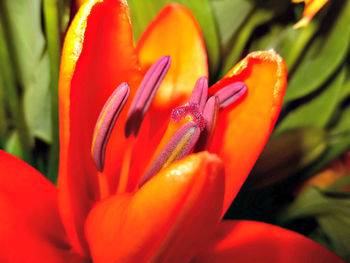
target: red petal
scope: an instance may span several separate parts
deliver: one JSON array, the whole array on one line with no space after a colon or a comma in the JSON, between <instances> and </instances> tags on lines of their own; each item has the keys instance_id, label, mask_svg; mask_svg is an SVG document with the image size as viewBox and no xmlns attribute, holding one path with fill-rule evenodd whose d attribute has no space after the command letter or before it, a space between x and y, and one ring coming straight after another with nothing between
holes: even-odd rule
<instances>
[{"instance_id":1,"label":"red petal","mask_svg":"<svg viewBox=\"0 0 350 263\"><path fill-rule=\"evenodd\" d=\"M71 252L59 217L57 205L57 193L56 188L37 171L21 160L11 155L0 150L0 254L0 261L15 263L30 262L34 263L39 262L48 262L52 263L61 262L83 262L83 260Z\"/></svg>"},{"instance_id":2,"label":"red petal","mask_svg":"<svg viewBox=\"0 0 350 263\"><path fill-rule=\"evenodd\" d=\"M222 212L224 181L223 167L221 161L214 155L204 152L199 154L189 156L163 170L143 186L138 192L131 194L118 195L106 200L99 204L91 211L86 224L86 233L94 262L141 262L156 261L160 258L167 262L185 262L194 256L215 228Z\"/></svg>"},{"instance_id":3,"label":"red petal","mask_svg":"<svg viewBox=\"0 0 350 263\"><path fill-rule=\"evenodd\" d=\"M177 4L169 4L164 7L157 16L150 24L138 41L136 49L138 53L140 63L144 71L150 67L159 57L166 55L171 56L172 61L171 66L156 95L149 112L146 117L138 138L133 157L135 164L132 166L131 175L136 178L131 178L129 189L134 189L158 144L167 126L170 119L170 114L172 109L188 102L192 91L198 78L204 76L208 76L208 70L206 50L202 34L199 26L193 14L186 8Z\"/></svg>"},{"instance_id":4,"label":"red petal","mask_svg":"<svg viewBox=\"0 0 350 263\"><path fill-rule=\"evenodd\" d=\"M60 139L61 143L60 156L59 191L59 207L69 238L76 249L87 252L88 248L83 235L84 221L93 201L99 200L99 189L96 175L97 171L93 163L90 150L94 126L103 105L111 93L121 82L126 81L133 87L139 76L137 69L137 60L134 49L128 8L124 0L96 0L89 2L81 8L70 27L65 40L62 58L59 89L60 107ZM112 135L106 151L113 149L115 145L124 144L116 141L115 131ZM115 155L106 153L106 166L111 166L110 160Z\"/></svg>"},{"instance_id":5,"label":"red petal","mask_svg":"<svg viewBox=\"0 0 350 263\"><path fill-rule=\"evenodd\" d=\"M219 114L218 125L212 145L213 151L218 154L225 164L226 174L226 187L224 209L224 213L229 206L245 180L262 150L273 128L279 114L281 107L286 85L286 67L282 58L273 51L259 51L250 54L240 62L220 81L210 88L211 95L228 84L238 81L244 82L248 89L247 95L237 104L227 108Z\"/></svg>"},{"instance_id":6,"label":"red petal","mask_svg":"<svg viewBox=\"0 0 350 263\"><path fill-rule=\"evenodd\" d=\"M345 261L317 243L297 233L275 226L263 223L250 221L223 221L218 229L212 241L212 244L205 249L193 262L199 262L203 263L207 262L216 263L225 262L250 263L271 263L275 262L282 263L345 263Z\"/></svg>"}]
</instances>

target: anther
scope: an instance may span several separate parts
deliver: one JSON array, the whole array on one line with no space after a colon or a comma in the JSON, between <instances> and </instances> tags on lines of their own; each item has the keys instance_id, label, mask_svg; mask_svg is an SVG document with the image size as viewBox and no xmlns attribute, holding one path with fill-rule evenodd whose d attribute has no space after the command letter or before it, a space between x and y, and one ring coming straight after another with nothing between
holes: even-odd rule
<instances>
[{"instance_id":1,"label":"anther","mask_svg":"<svg viewBox=\"0 0 350 263\"><path fill-rule=\"evenodd\" d=\"M218 97L220 102L220 109L223 109L229 106L235 102L239 99L247 92L247 88L245 84L242 82L237 82L230 84L220 90L213 95Z\"/></svg>"},{"instance_id":2,"label":"anther","mask_svg":"<svg viewBox=\"0 0 350 263\"><path fill-rule=\"evenodd\" d=\"M108 99L103 107L96 123L93 135L91 150L92 156L94 162L96 167L99 171L103 171L104 166L105 152L107 143L116 121L127 100L129 96L130 90L128 84L124 82L118 86Z\"/></svg>"},{"instance_id":3,"label":"anther","mask_svg":"<svg viewBox=\"0 0 350 263\"><path fill-rule=\"evenodd\" d=\"M202 151L209 147L215 132L219 112L220 104L219 98L215 96L211 96L213 97L210 97L205 106L203 113L203 118L205 119L206 123L205 129L202 132L194 150L194 152L197 152Z\"/></svg>"},{"instance_id":4,"label":"anther","mask_svg":"<svg viewBox=\"0 0 350 263\"><path fill-rule=\"evenodd\" d=\"M175 134L156 158L142 179L139 185L140 187L162 169L166 167L175 161L180 159L187 155L191 152L197 141L200 135L200 129L195 122L190 122L183 125Z\"/></svg>"},{"instance_id":5,"label":"anther","mask_svg":"<svg viewBox=\"0 0 350 263\"><path fill-rule=\"evenodd\" d=\"M132 102L129 110L127 115L127 119L125 129L125 136L129 137L132 132L136 137L139 130L144 116L149 108L154 97L171 64L171 58L168 56L163 56L157 61L152 65L145 75L138 89Z\"/></svg>"},{"instance_id":6,"label":"anther","mask_svg":"<svg viewBox=\"0 0 350 263\"><path fill-rule=\"evenodd\" d=\"M178 107L172 110L171 114L171 118L174 122L178 122L182 119L188 117L190 117L192 121L196 123L200 129L202 131L205 127L206 124L201 112L199 108L199 105L194 103L188 103L188 104L181 106Z\"/></svg>"},{"instance_id":7,"label":"anther","mask_svg":"<svg viewBox=\"0 0 350 263\"><path fill-rule=\"evenodd\" d=\"M196 83L192 93L190 99L189 103L197 104L199 106L199 110L202 112L206 103L208 95L208 81L207 77L202 77L198 79Z\"/></svg>"}]
</instances>

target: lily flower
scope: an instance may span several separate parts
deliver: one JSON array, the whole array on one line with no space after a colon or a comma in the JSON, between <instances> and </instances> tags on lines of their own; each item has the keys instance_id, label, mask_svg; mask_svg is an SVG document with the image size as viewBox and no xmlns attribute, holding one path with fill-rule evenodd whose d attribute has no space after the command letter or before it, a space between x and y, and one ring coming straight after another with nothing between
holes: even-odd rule
<instances>
[{"instance_id":1,"label":"lily flower","mask_svg":"<svg viewBox=\"0 0 350 263\"><path fill-rule=\"evenodd\" d=\"M92 0L82 6L71 25L64 42L59 85L60 127L60 164L57 188L30 166L0 150L0 258L2 262L229 262L343 262L340 258L318 244L296 233L263 223L247 221L221 221L223 215L239 190L266 142L280 111L286 84L286 69L283 60L273 51L263 51L251 53L234 67L225 77L208 90L206 51L200 29L193 15L184 7L172 4L165 7L147 29L134 48L128 6L124 0Z\"/></svg>"},{"instance_id":2,"label":"lily flower","mask_svg":"<svg viewBox=\"0 0 350 263\"><path fill-rule=\"evenodd\" d=\"M292 0L292 2L297 3L305 2L305 6L302 19L296 24L294 26L295 29L307 26L311 20L322 7L326 4L328 0Z\"/></svg>"}]
</instances>

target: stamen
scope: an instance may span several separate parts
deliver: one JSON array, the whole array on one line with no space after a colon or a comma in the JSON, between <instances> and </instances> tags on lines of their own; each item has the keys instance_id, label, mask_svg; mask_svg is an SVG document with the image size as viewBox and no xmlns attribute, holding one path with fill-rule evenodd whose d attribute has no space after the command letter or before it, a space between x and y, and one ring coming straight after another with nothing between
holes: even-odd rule
<instances>
[{"instance_id":1,"label":"stamen","mask_svg":"<svg viewBox=\"0 0 350 263\"><path fill-rule=\"evenodd\" d=\"M206 124L205 128L201 134L197 144L196 145L194 152L197 152L202 151L209 147L215 132L218 117L220 105L219 97L213 96L211 97L210 97L205 106L203 114L203 118L205 119L206 123Z\"/></svg>"},{"instance_id":2,"label":"stamen","mask_svg":"<svg viewBox=\"0 0 350 263\"><path fill-rule=\"evenodd\" d=\"M202 112L206 103L208 94L208 81L207 77L202 77L197 80L197 81L192 93L189 103L191 103L199 105L199 110Z\"/></svg>"},{"instance_id":3,"label":"stamen","mask_svg":"<svg viewBox=\"0 0 350 263\"><path fill-rule=\"evenodd\" d=\"M229 106L235 102L239 99L246 93L247 89L246 85L242 82L237 82L230 84L220 90L213 95L218 97L220 102L220 109L223 109Z\"/></svg>"},{"instance_id":4,"label":"stamen","mask_svg":"<svg viewBox=\"0 0 350 263\"><path fill-rule=\"evenodd\" d=\"M198 139L200 135L200 129L195 122L189 122L182 126L170 140L168 143L156 158L149 169L144 176L141 181L139 185L140 187L162 169L166 167L175 161L178 160L187 155L191 152Z\"/></svg>"},{"instance_id":5,"label":"stamen","mask_svg":"<svg viewBox=\"0 0 350 263\"><path fill-rule=\"evenodd\" d=\"M107 143L116 121L127 100L129 96L130 90L128 84L124 82L117 87L104 105L96 123L93 135L91 150L93 160L97 169L102 173L104 166L105 152Z\"/></svg>"},{"instance_id":6,"label":"stamen","mask_svg":"<svg viewBox=\"0 0 350 263\"><path fill-rule=\"evenodd\" d=\"M137 136L139 130L144 116L149 108L154 97L171 64L171 58L168 56L163 56L157 61L152 65L145 75L143 80L140 85L131 104L127 117L125 129L125 136L129 137L132 132L135 136Z\"/></svg>"},{"instance_id":7,"label":"stamen","mask_svg":"<svg viewBox=\"0 0 350 263\"><path fill-rule=\"evenodd\" d=\"M196 123L200 129L202 131L205 127L206 124L201 112L199 108L199 105L194 103L188 103L188 104L181 106L178 107L172 110L171 114L171 118L174 122L178 122L182 119L188 117L190 117L192 121Z\"/></svg>"}]
</instances>

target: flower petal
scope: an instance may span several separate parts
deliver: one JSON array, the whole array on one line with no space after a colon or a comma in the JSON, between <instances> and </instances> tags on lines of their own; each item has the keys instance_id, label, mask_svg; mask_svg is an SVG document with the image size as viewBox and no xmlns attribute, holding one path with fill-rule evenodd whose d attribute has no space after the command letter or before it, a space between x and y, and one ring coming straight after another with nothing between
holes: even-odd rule
<instances>
[{"instance_id":1,"label":"flower petal","mask_svg":"<svg viewBox=\"0 0 350 263\"><path fill-rule=\"evenodd\" d=\"M146 71L160 56L169 55L172 60L172 64L166 76L158 90L138 136L138 140L133 153L133 160L138 164L131 167L129 189L133 189L139 184L139 180L149 162L151 157L163 135L170 119L171 110L188 102L198 78L204 76L208 76L208 70L206 50L202 34L199 26L193 14L186 8L177 4L168 4L163 8L141 36L137 44L136 49L143 72Z\"/></svg>"},{"instance_id":2,"label":"flower petal","mask_svg":"<svg viewBox=\"0 0 350 263\"><path fill-rule=\"evenodd\" d=\"M59 217L57 205L57 190L44 176L24 162L13 156L0 150L0 259L1 262L21 263L24 262L83 262L78 255L74 255L71 251L66 238L62 224Z\"/></svg>"},{"instance_id":3,"label":"flower petal","mask_svg":"<svg viewBox=\"0 0 350 263\"><path fill-rule=\"evenodd\" d=\"M124 0L92 0L82 6L69 29L64 44L60 74L59 92L60 114L60 138L61 144L60 153L59 186L59 206L62 218L70 240L76 249L87 252L88 248L83 236L84 221L93 201L99 200L99 189L96 175L97 171L93 163L90 151L94 127L102 107L115 88L123 81L127 81L134 88L138 79L137 60L134 49L128 8ZM124 144L117 142L113 132L110 139L111 143L107 147L106 159L107 167L111 156L108 151L114 145ZM120 135L124 130L120 128Z\"/></svg>"},{"instance_id":4,"label":"flower petal","mask_svg":"<svg viewBox=\"0 0 350 263\"><path fill-rule=\"evenodd\" d=\"M273 51L258 51L250 54L240 62L220 81L210 88L209 93L213 94L222 88L233 82L240 81L244 82L248 89L246 96L235 105L228 107L219 114L218 124L212 145L212 151L218 154L225 164L226 176L226 186L224 208L224 213L229 206L245 180L262 150L274 126L280 111L286 85L286 67L282 58Z\"/></svg>"},{"instance_id":5,"label":"flower petal","mask_svg":"<svg viewBox=\"0 0 350 263\"><path fill-rule=\"evenodd\" d=\"M330 262L335 263L344 263L346 262L327 249L323 247L319 244L297 233L275 226L263 223L250 221L223 221L218 229L210 247L206 247L200 255L195 258L194 262L199 262L203 263L208 262L221 263L219 262L256 263L254 262L265 263L277 262L284 263L326 263Z\"/></svg>"},{"instance_id":6,"label":"flower petal","mask_svg":"<svg viewBox=\"0 0 350 263\"><path fill-rule=\"evenodd\" d=\"M204 76L208 76L208 69L206 51L202 34L199 26L193 14L186 8L177 4L168 4L163 8L155 19L151 23L146 30L141 36L136 47L142 68L147 68L161 56L168 55L172 57L172 65L167 75L159 89L155 98L153 105L158 108L173 108L187 102L198 78Z\"/></svg>"},{"instance_id":7,"label":"flower petal","mask_svg":"<svg viewBox=\"0 0 350 263\"><path fill-rule=\"evenodd\" d=\"M96 205L89 215L86 225L86 233L94 262L143 262L156 261L160 258L167 262L185 262L194 256L215 228L222 212L224 181L223 166L221 162L215 155L211 155L206 152L190 156L169 166L143 185L138 192L115 196Z\"/></svg>"}]
</instances>

